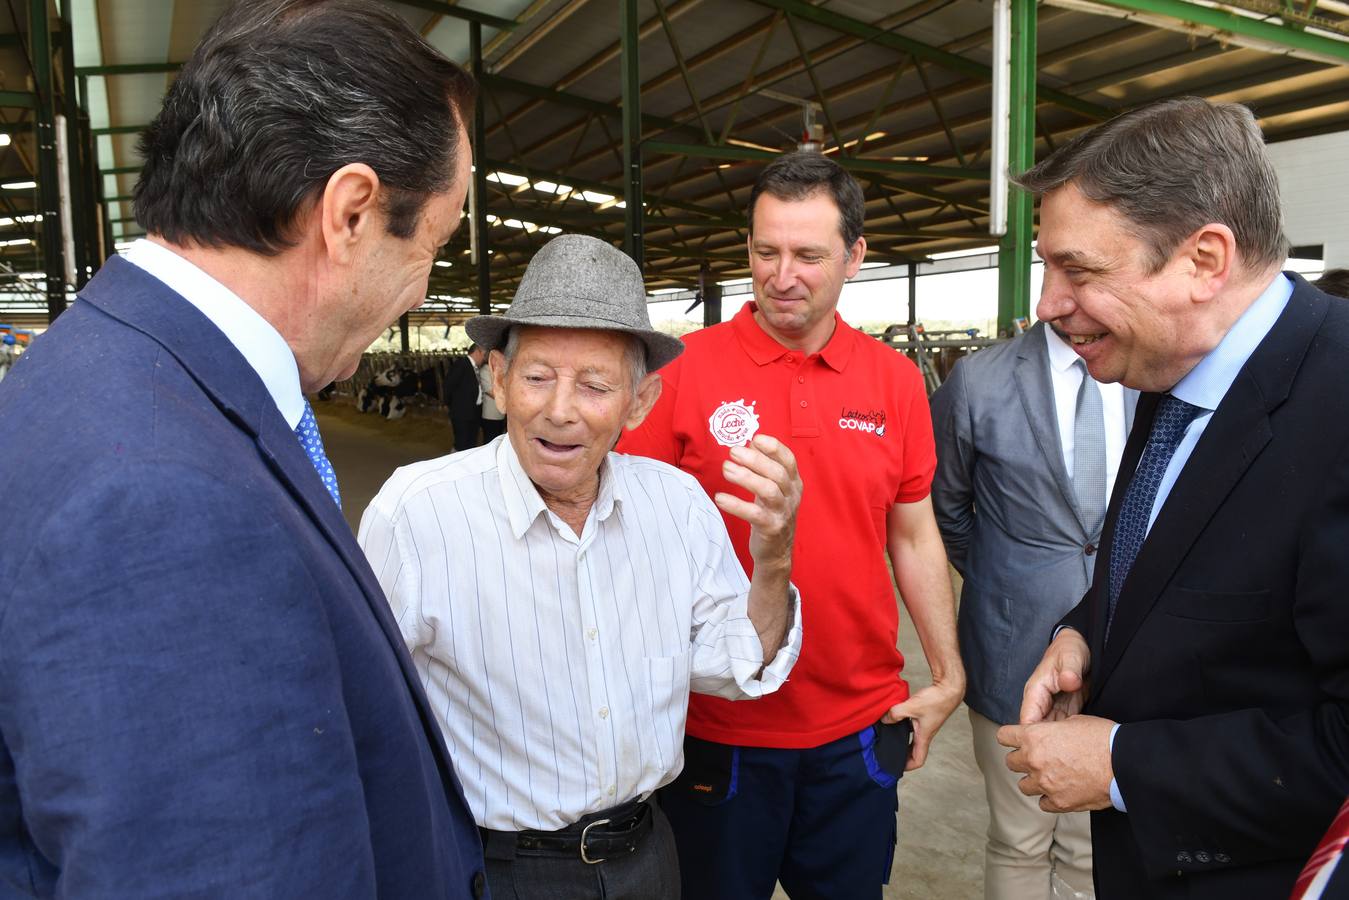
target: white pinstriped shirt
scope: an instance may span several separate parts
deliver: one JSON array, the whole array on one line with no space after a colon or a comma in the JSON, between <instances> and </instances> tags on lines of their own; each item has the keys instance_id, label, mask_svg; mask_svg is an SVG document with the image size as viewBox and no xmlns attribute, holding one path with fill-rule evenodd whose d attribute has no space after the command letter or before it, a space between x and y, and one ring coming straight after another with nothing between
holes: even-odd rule
<instances>
[{"instance_id":1,"label":"white pinstriped shirt","mask_svg":"<svg viewBox=\"0 0 1349 900\"><path fill-rule=\"evenodd\" d=\"M398 469L363 515L358 537L387 596L444 734L477 823L493 830L559 829L586 815L649 793L679 773L689 689L737 700L773 692L784 682L799 652L802 637L798 602L787 641L765 668L760 641L745 611L749 582L736 558L720 514L695 479L664 463L610 452L602 466L599 494L579 537L546 506L523 470L506 435L483 447Z\"/></svg>"}]
</instances>

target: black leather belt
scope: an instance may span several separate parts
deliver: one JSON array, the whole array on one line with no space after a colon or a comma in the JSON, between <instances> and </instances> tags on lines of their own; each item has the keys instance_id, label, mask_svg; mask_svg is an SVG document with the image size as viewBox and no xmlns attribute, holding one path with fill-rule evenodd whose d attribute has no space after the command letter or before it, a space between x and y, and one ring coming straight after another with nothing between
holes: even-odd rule
<instances>
[{"instance_id":1,"label":"black leather belt","mask_svg":"<svg viewBox=\"0 0 1349 900\"><path fill-rule=\"evenodd\" d=\"M508 860L520 856L550 857L579 859L586 864L598 864L610 858L632 854L652 829L653 816L649 800L637 800L585 816L573 824L557 831L541 831L529 830L511 832L480 829L487 859Z\"/></svg>"}]
</instances>

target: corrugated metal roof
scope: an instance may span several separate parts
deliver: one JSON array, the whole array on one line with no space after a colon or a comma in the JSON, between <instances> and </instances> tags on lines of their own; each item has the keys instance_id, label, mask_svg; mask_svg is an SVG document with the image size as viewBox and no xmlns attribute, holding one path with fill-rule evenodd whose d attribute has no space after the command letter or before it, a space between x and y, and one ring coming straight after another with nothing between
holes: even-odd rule
<instances>
[{"instance_id":1,"label":"corrugated metal roof","mask_svg":"<svg viewBox=\"0 0 1349 900\"><path fill-rule=\"evenodd\" d=\"M799 140L806 106L824 127L826 152L859 160L920 163L988 171L992 5L978 0L835 0L789 16L790 0L640 0L640 69L646 141L787 150ZM501 177L489 183L494 300L506 302L527 260L554 228L583 231L619 242L623 231L619 5L609 0L478 0L458 5L519 22L513 30L483 29L488 81L482 93L489 134L477 157ZM1039 154L1109 114L1157 98L1191 93L1253 105L1270 141L1349 127L1349 65L1306 50L1298 51L1207 29L1156 12L1175 0L1129 0L1146 13L1086 0L1054 0L1038 9ZM722 280L746 274L742 209L759 162L646 151L643 157L648 286L693 286L704 262ZM897 261L987 242L987 181L858 171L868 197L868 233L874 259ZM78 68L182 62L227 0L66 0ZM93 74L87 78L88 111L93 129L131 129L152 119L173 73ZM1287 4L1241 0L1248 20L1289 21L1325 37L1349 33L1349 6L1339 0ZM468 64L469 23L434 10L435 0L390 4L449 57ZM26 3L0 5L1 90L30 91L22 32ZM98 138L100 167L133 170L104 177L105 197L129 197L138 163L135 133L102 133ZM0 182L29 180L34 166L30 110L3 108L15 142L0 152ZM442 298L475 295L465 227L446 252L455 265L434 270L432 292ZM0 217L32 213L33 192L0 190ZM36 245L0 248L16 268L39 270ZM131 216L129 202L111 204L113 220ZM118 238L140 231L129 220L113 226ZM850 33L863 25L875 29L865 41ZM34 225L19 222L7 230L28 234ZM445 300L432 306L454 309L470 303Z\"/></svg>"}]
</instances>

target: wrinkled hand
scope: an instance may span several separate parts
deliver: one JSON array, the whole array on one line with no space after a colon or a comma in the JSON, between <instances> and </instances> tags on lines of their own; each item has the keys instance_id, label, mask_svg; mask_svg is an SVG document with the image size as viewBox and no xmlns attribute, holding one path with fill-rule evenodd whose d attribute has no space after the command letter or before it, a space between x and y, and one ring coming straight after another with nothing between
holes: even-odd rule
<instances>
[{"instance_id":1,"label":"wrinkled hand","mask_svg":"<svg viewBox=\"0 0 1349 900\"><path fill-rule=\"evenodd\" d=\"M722 511L751 524L749 550L756 567L781 565L790 561L797 510L803 493L794 455L782 442L771 436L759 434L747 446L730 448L730 459L722 465L726 480L750 492L755 500L749 501L725 492L717 492L712 499Z\"/></svg>"},{"instance_id":2,"label":"wrinkled hand","mask_svg":"<svg viewBox=\"0 0 1349 900\"><path fill-rule=\"evenodd\" d=\"M1086 699L1086 677L1091 653L1083 636L1073 628L1064 628L1054 639L1025 685L1019 720L1024 725L1044 721L1062 721L1080 712Z\"/></svg>"},{"instance_id":3,"label":"wrinkled hand","mask_svg":"<svg viewBox=\"0 0 1349 900\"><path fill-rule=\"evenodd\" d=\"M919 768L925 763L929 748L935 735L960 703L964 693L964 685L947 682L937 682L912 694L907 700L892 707L882 719L889 724L909 718L912 722L914 737L910 755L905 771L911 771Z\"/></svg>"},{"instance_id":4,"label":"wrinkled hand","mask_svg":"<svg viewBox=\"0 0 1349 900\"><path fill-rule=\"evenodd\" d=\"M1059 813L1108 808L1112 806L1109 789L1113 774L1109 738L1114 722L1099 717L1078 715L1062 721L1041 722L1036 724L1003 726L997 733L998 743L1013 749L1006 758L1007 768L1025 775L1017 785L1022 793L1031 797L1040 796L1039 807L1046 812Z\"/></svg>"}]
</instances>

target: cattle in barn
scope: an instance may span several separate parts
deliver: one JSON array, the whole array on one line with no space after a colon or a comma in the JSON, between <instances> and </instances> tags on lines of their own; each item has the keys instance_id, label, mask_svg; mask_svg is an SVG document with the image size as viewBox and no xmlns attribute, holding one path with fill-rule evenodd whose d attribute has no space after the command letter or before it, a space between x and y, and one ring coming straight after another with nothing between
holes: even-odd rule
<instances>
[{"instance_id":1,"label":"cattle in barn","mask_svg":"<svg viewBox=\"0 0 1349 900\"><path fill-rule=\"evenodd\" d=\"M437 383L434 369L426 369L419 372L408 367L395 365L378 372L357 395L357 409L362 412L374 412L390 420L401 418L406 412L408 400L420 394L428 399L436 399Z\"/></svg>"}]
</instances>

